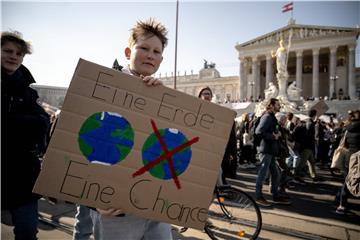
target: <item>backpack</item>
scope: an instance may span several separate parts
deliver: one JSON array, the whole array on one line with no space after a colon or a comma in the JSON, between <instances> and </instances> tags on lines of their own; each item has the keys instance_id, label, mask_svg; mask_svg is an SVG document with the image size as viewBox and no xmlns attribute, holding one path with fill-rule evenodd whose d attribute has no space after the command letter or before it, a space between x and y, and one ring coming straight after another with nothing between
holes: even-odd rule
<instances>
[{"instance_id":1,"label":"backpack","mask_svg":"<svg viewBox=\"0 0 360 240\"><path fill-rule=\"evenodd\" d=\"M255 131L257 127L259 124L261 117L257 117L257 118L253 120L249 130L250 133L253 137L253 143L254 147L258 147L260 144L261 140L261 136L257 135Z\"/></svg>"}]
</instances>

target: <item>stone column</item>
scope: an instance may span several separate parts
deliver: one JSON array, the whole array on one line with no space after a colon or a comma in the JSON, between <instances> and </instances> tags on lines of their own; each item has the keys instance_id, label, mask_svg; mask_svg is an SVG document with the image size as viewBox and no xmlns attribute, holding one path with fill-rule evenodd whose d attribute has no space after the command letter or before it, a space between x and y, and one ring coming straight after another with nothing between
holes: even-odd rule
<instances>
[{"instance_id":1,"label":"stone column","mask_svg":"<svg viewBox=\"0 0 360 240\"><path fill-rule=\"evenodd\" d=\"M312 49L313 55L313 63L312 70L313 68L312 75L313 75L312 80L312 93L313 97L319 97L319 50L321 49L317 48L316 49Z\"/></svg>"},{"instance_id":2,"label":"stone column","mask_svg":"<svg viewBox=\"0 0 360 240\"><path fill-rule=\"evenodd\" d=\"M355 74L355 50L356 44L354 44L348 46L348 60L349 58L348 65L348 73L349 71L348 78L348 93L351 99L356 99L356 93Z\"/></svg>"},{"instance_id":3,"label":"stone column","mask_svg":"<svg viewBox=\"0 0 360 240\"><path fill-rule=\"evenodd\" d=\"M272 58L271 54L267 54L266 57L266 79L265 88L267 88L269 84L269 82L272 82L273 75L272 62Z\"/></svg>"},{"instance_id":4,"label":"stone column","mask_svg":"<svg viewBox=\"0 0 360 240\"><path fill-rule=\"evenodd\" d=\"M257 75L258 61L257 56L253 56L252 59L252 79L250 84L251 86L251 92L250 96L253 96L254 101L256 99L256 95L257 85L256 87L257 79Z\"/></svg>"},{"instance_id":5,"label":"stone column","mask_svg":"<svg viewBox=\"0 0 360 240\"><path fill-rule=\"evenodd\" d=\"M303 51L301 50L297 51L296 52L296 85L297 87L302 89L302 81L303 65L303 56L302 58Z\"/></svg>"},{"instance_id":6,"label":"stone column","mask_svg":"<svg viewBox=\"0 0 360 240\"><path fill-rule=\"evenodd\" d=\"M233 101L238 100L237 92L236 87L236 85L234 84L232 84L232 99L230 100L235 100Z\"/></svg>"},{"instance_id":7,"label":"stone column","mask_svg":"<svg viewBox=\"0 0 360 240\"><path fill-rule=\"evenodd\" d=\"M337 46L331 46L330 49L330 59L329 76L331 78L336 76L336 58ZM331 98L332 97L334 92L336 93L336 91L334 81L336 81L337 80L329 79L329 98Z\"/></svg>"},{"instance_id":8,"label":"stone column","mask_svg":"<svg viewBox=\"0 0 360 240\"><path fill-rule=\"evenodd\" d=\"M247 87L248 87L246 83L245 70L245 59L244 57L240 57L240 84L239 89L240 87L239 96L240 100L242 100L246 98L247 96Z\"/></svg>"},{"instance_id":9,"label":"stone column","mask_svg":"<svg viewBox=\"0 0 360 240\"><path fill-rule=\"evenodd\" d=\"M260 81L261 75L260 69L261 71L260 66L261 68L261 62L258 58L257 64L257 68L256 77L255 85L256 93L255 91L256 95L256 100L259 96L261 91Z\"/></svg>"}]
</instances>

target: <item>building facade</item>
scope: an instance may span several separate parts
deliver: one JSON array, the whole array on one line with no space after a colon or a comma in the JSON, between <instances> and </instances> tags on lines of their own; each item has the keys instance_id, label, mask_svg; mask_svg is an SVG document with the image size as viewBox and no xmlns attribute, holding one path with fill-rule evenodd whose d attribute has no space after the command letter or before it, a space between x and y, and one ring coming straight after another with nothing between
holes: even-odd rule
<instances>
[{"instance_id":1,"label":"building facade","mask_svg":"<svg viewBox=\"0 0 360 240\"><path fill-rule=\"evenodd\" d=\"M36 85L31 85L31 87L38 91L38 94L41 101L56 107L60 109L64 101L67 90L67 88L65 87L48 86L44 85L40 85L34 84Z\"/></svg>"},{"instance_id":2,"label":"building facade","mask_svg":"<svg viewBox=\"0 0 360 240\"><path fill-rule=\"evenodd\" d=\"M239 81L239 77L237 76L221 77L219 71L215 68L215 64L210 64L208 65L205 61L204 68L200 70L198 74L196 74L177 76L176 81L176 90L186 93L190 95L197 96L201 89L207 86L211 88L213 92L213 101L219 103L234 102L239 100L239 88L240 90ZM162 77L160 78L163 82L165 86L172 88L174 87L174 77L173 76L169 77Z\"/></svg>"},{"instance_id":3,"label":"building facade","mask_svg":"<svg viewBox=\"0 0 360 240\"><path fill-rule=\"evenodd\" d=\"M302 95L304 98L311 97L317 98L322 97L335 98L348 96L352 99L358 98L360 89L358 77L356 80L355 55L356 42L360 32L358 28L351 28L331 27L304 25L299 25L292 21L287 26L244 43L235 45L240 63L240 91L239 96L241 100L251 96L258 97L263 97L263 93L271 81L276 84L275 60L272 56L272 52L278 48L281 38L284 42L288 52L287 67L289 75L288 84L296 81L296 86L302 89Z\"/></svg>"}]
</instances>

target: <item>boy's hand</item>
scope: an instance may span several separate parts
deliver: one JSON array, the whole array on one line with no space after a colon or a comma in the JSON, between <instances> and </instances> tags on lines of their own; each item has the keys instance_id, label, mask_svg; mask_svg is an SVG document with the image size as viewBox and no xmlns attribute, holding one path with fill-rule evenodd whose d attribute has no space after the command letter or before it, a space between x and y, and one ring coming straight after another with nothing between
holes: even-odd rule
<instances>
[{"instance_id":1,"label":"boy's hand","mask_svg":"<svg viewBox=\"0 0 360 240\"><path fill-rule=\"evenodd\" d=\"M162 81L151 76L146 76L140 75L140 76L143 80L146 85L151 86L156 86L163 85Z\"/></svg>"},{"instance_id":2,"label":"boy's hand","mask_svg":"<svg viewBox=\"0 0 360 240\"><path fill-rule=\"evenodd\" d=\"M106 209L102 209L96 208L96 209L100 214L108 216L118 216L116 215L124 214L124 213L122 209L116 209L112 208Z\"/></svg>"}]
</instances>

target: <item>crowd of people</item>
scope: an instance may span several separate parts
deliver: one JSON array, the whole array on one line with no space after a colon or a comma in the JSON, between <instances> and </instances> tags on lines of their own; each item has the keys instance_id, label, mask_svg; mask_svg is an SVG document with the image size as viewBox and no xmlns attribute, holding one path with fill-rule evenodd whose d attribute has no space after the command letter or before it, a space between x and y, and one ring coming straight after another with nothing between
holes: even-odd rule
<instances>
[{"instance_id":1,"label":"crowd of people","mask_svg":"<svg viewBox=\"0 0 360 240\"><path fill-rule=\"evenodd\" d=\"M256 183L256 199L258 204L264 206L269 206L272 204L262 196L262 187L264 180L270 176L271 190L273 197L273 202L280 204L290 204L289 195L285 190L294 183L306 184L304 177L308 174L313 182L324 181L317 173L317 168L328 169L333 175L342 174L345 182L348 171L350 156L355 153L359 154L360 146L360 110L349 111L348 118L343 121L335 121L332 117L329 122L325 122L317 117L317 111L313 109L309 111L307 119L302 121L291 112L285 113L278 112L280 108L278 99L272 98L269 102L266 111L260 116L255 116L254 114L244 113L241 117L237 125L237 133L239 169L258 167ZM332 163L334 152L339 146L342 138L344 142L344 147L348 150L347 154L342 160L341 168L332 168ZM341 198L342 202L336 212L340 214L345 213L347 199L350 195L345 183L336 196L335 202L338 204Z\"/></svg>"},{"instance_id":2,"label":"crowd of people","mask_svg":"<svg viewBox=\"0 0 360 240\"><path fill-rule=\"evenodd\" d=\"M255 193L257 204L264 206L272 205L263 195L262 188L268 177L274 204L291 205L290 197L287 192L291 180L304 183L303 177L308 173L314 182L321 180L316 171L316 163L329 167L333 154L346 132L346 146L351 154L359 152L360 120L360 110L350 112L348 121L337 123L325 123L318 119L316 110L311 110L307 121L302 121L291 113L280 113L280 102L275 98L271 98L264 113L258 117L248 113L244 114L239 122L234 121L221 166L220 172L221 180L226 184L226 178L236 178L238 168L258 168ZM9 213L13 222L15 239L37 239L38 209L38 199L42 196L32 193L32 189L41 167L41 158L45 151L56 122L44 110L38 100L38 93L29 86L35 81L30 72L22 63L25 55L31 53L31 47L18 32L3 32L1 36L1 75L2 149L2 210ZM120 209L96 209L78 204L73 239L89 239L92 234L96 240L105 239L114 239L120 236L124 239L172 239L171 225L131 215ZM123 50L129 62L127 68L116 64L115 69L141 78L147 86L152 87L163 84L157 79L152 77L159 67L163 59L163 51L167 44L167 30L162 24L151 18L145 21L139 21L131 30L128 46ZM336 199L339 205L338 212L343 214L346 210L346 201L351 192L345 182L346 172L345 168L344 183ZM205 101L212 101L212 90L206 86L200 92L198 97Z\"/></svg>"}]
</instances>

